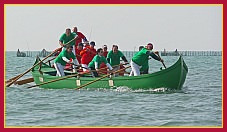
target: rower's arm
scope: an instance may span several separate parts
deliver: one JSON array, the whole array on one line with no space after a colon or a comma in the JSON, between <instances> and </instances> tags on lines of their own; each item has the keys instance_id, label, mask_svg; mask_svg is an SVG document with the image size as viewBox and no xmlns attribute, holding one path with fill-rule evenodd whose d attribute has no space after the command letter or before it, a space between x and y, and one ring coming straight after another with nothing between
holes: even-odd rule
<instances>
[{"instance_id":1,"label":"rower's arm","mask_svg":"<svg viewBox=\"0 0 227 132\"><path fill-rule=\"evenodd\" d=\"M76 57L73 61L73 62L75 65L79 65L79 63Z\"/></svg>"},{"instance_id":2,"label":"rower's arm","mask_svg":"<svg viewBox=\"0 0 227 132\"><path fill-rule=\"evenodd\" d=\"M112 66L108 63L106 63L106 66L111 70L113 70Z\"/></svg>"},{"instance_id":3,"label":"rower's arm","mask_svg":"<svg viewBox=\"0 0 227 132\"><path fill-rule=\"evenodd\" d=\"M161 61L161 59L156 55L155 54L155 53L148 51L147 50L147 54L149 54L152 58L156 60Z\"/></svg>"},{"instance_id":4,"label":"rower's arm","mask_svg":"<svg viewBox=\"0 0 227 132\"><path fill-rule=\"evenodd\" d=\"M125 56L122 56L122 60L125 62L128 62Z\"/></svg>"},{"instance_id":5,"label":"rower's arm","mask_svg":"<svg viewBox=\"0 0 227 132\"><path fill-rule=\"evenodd\" d=\"M98 64L98 62L95 62L95 69L99 69Z\"/></svg>"},{"instance_id":6,"label":"rower's arm","mask_svg":"<svg viewBox=\"0 0 227 132\"><path fill-rule=\"evenodd\" d=\"M64 45L62 40L59 40L59 44L63 47Z\"/></svg>"},{"instance_id":7,"label":"rower's arm","mask_svg":"<svg viewBox=\"0 0 227 132\"><path fill-rule=\"evenodd\" d=\"M107 62L110 63L110 58L107 58Z\"/></svg>"},{"instance_id":8,"label":"rower's arm","mask_svg":"<svg viewBox=\"0 0 227 132\"><path fill-rule=\"evenodd\" d=\"M70 60L65 57L62 57L62 58L65 62L70 63Z\"/></svg>"}]
</instances>

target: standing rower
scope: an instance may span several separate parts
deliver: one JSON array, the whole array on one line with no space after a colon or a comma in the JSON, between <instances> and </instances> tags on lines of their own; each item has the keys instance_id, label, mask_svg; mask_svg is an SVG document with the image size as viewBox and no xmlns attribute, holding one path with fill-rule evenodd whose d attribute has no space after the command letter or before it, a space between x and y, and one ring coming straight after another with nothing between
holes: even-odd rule
<instances>
[{"instance_id":1,"label":"standing rower","mask_svg":"<svg viewBox=\"0 0 227 132\"><path fill-rule=\"evenodd\" d=\"M69 42L71 42L67 45L71 45L73 48L73 52L75 56L75 41L77 38L79 36L73 33L71 33L71 29L69 28L67 28L65 32L65 33L62 34L59 40L59 44L63 47L62 49L64 50L66 46L65 44Z\"/></svg>"},{"instance_id":2,"label":"standing rower","mask_svg":"<svg viewBox=\"0 0 227 132\"><path fill-rule=\"evenodd\" d=\"M130 76L139 76L140 74L140 69L141 67L147 65L148 63L148 59L149 61L148 57L151 56L153 59L163 62L163 60L157 56L155 54L152 50L153 48L153 44L149 43L148 43L146 48L142 48L138 53L134 55L130 63L131 64L131 68L132 70L130 74Z\"/></svg>"},{"instance_id":3,"label":"standing rower","mask_svg":"<svg viewBox=\"0 0 227 132\"><path fill-rule=\"evenodd\" d=\"M77 27L73 27L72 31L73 31L74 34L78 35L78 38L75 42L75 47L77 47L79 43L81 43L83 39L84 43L85 41L86 43L87 39L83 33L79 32L78 33L78 28Z\"/></svg>"}]
</instances>

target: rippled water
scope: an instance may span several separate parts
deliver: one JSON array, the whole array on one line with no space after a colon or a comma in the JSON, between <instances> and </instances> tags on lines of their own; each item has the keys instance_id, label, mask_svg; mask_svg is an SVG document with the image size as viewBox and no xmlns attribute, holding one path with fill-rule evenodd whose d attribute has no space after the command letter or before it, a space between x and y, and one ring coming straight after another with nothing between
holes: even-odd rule
<instances>
[{"instance_id":1,"label":"rippled water","mask_svg":"<svg viewBox=\"0 0 227 132\"><path fill-rule=\"evenodd\" d=\"M30 85L34 85L34 83L20 86L13 85L9 88L7 88L5 93L6 105L5 111L6 115L5 122L6 126L75 126L113 126L163 126L161 127L169 126L222 126L222 56L185 56L184 59L189 69L186 81L181 91L166 92L136 91L131 91L124 87L113 90L100 89L98 90L89 90L83 89L79 91L75 90L62 89L58 90L50 90L38 88L29 89L25 88ZM30 68L34 62L36 58L28 57L15 57L17 52L6 52L6 80L19 74ZM151 59L150 64L150 73L158 70L162 67L161 63ZM163 57L163 58L167 67L175 63L178 57L171 56ZM31 73L27 73L23 78L31 77Z\"/></svg>"}]
</instances>

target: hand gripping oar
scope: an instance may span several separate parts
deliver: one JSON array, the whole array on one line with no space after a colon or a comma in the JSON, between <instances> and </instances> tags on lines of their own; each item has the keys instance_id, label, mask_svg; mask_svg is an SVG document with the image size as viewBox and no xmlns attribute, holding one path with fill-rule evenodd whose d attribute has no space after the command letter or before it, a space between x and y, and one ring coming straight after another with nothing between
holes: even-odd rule
<instances>
[{"instance_id":1,"label":"hand gripping oar","mask_svg":"<svg viewBox=\"0 0 227 132\"><path fill-rule=\"evenodd\" d=\"M165 68L166 70L166 67L163 61L161 61L163 65ZM158 52L155 54L157 54L160 59L161 59L161 58Z\"/></svg>"},{"instance_id":2,"label":"hand gripping oar","mask_svg":"<svg viewBox=\"0 0 227 132\"><path fill-rule=\"evenodd\" d=\"M10 86L20 78L24 75L31 71L31 70L45 60L51 56L56 52L62 48L62 47L59 48L55 50L50 54L40 61L34 65L29 69L15 78L16 79L8 79L13 81L10 81L7 85L6 83L6 87L9 87ZM65 44L64 46L69 44L70 42L74 41L76 37L74 38Z\"/></svg>"},{"instance_id":3,"label":"hand gripping oar","mask_svg":"<svg viewBox=\"0 0 227 132\"><path fill-rule=\"evenodd\" d=\"M86 86L98 81L109 76L110 75L112 74L108 74L106 75L101 77L97 79L83 85L82 85L75 89L78 90ZM131 67L132 66L127 66L129 67L126 67L122 69L120 69L112 73L113 74L117 73Z\"/></svg>"}]
</instances>

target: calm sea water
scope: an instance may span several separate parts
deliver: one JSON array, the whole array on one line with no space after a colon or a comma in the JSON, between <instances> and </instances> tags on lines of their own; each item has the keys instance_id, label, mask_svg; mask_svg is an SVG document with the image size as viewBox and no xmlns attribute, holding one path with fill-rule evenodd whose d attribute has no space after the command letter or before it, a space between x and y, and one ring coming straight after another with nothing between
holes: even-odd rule
<instances>
[{"instance_id":1,"label":"calm sea water","mask_svg":"<svg viewBox=\"0 0 227 132\"><path fill-rule=\"evenodd\" d=\"M75 90L62 89L58 90L50 90L38 88L29 89L25 88L35 84L33 83L20 86L14 85L5 89L5 118L5 122L6 126L69 126L90 126L88 127L97 126L147 126L145 127L160 126L164 127L171 126L217 126L222 127L222 56L185 56L184 59L189 69L189 72L182 90L178 91L170 92L132 91L123 88L119 88L116 90L89 90L83 89L79 91ZM6 80L22 73L31 67L35 60L35 57L16 57L16 52L6 52ZM161 63L154 60L150 60L150 72L154 72L163 67ZM161 58L163 58L167 67L170 66L176 62L178 57L170 56L166 56ZM27 73L23 78L31 77L31 73Z\"/></svg>"}]
</instances>

